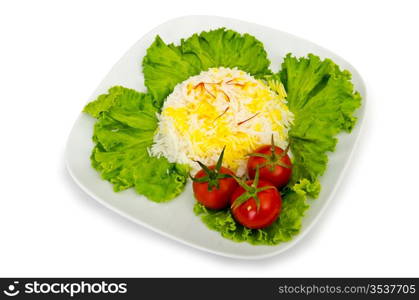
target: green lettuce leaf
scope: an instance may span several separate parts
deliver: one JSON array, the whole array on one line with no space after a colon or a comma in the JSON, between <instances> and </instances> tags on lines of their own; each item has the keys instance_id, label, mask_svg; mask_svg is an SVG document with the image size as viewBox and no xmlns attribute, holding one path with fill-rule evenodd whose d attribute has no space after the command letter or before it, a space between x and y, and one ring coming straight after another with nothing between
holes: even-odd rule
<instances>
[{"instance_id":1,"label":"green lettuce leaf","mask_svg":"<svg viewBox=\"0 0 419 300\"><path fill-rule=\"evenodd\" d=\"M310 54L306 57L297 58L288 54L285 58L279 75L288 95L287 99L289 108L295 115L294 124L290 130L289 135L294 166L292 184L297 182L304 178L309 180L313 186L307 188L311 197L317 197L320 190L318 179L326 170L328 160L327 151L334 151L337 142L336 135L343 130L350 132L357 119L352 115L361 103L361 97L358 92L354 92L354 88L351 82L351 75L347 70L341 71L337 65L330 59L321 60L318 56Z\"/></svg>"},{"instance_id":2,"label":"green lettuce leaf","mask_svg":"<svg viewBox=\"0 0 419 300\"><path fill-rule=\"evenodd\" d=\"M156 108L152 103L152 96L122 87L117 86L109 89L108 94L100 95L97 99L86 106L84 111L98 119L94 128L93 140L96 144L91 155L92 166L100 173L102 177L112 183L116 192L132 187L139 193L156 202L168 201L181 193L186 182L188 171L187 166L169 163L166 158L151 157L146 150L152 145L154 133L157 127Z\"/></svg>"},{"instance_id":3,"label":"green lettuce leaf","mask_svg":"<svg viewBox=\"0 0 419 300\"><path fill-rule=\"evenodd\" d=\"M184 55L179 47L172 44L166 45L158 35L151 46L147 49L147 53L143 60L142 67L143 65L144 83L148 90L155 100L156 107L161 107L165 98L171 93L177 84L200 72L200 66L194 63L190 57Z\"/></svg>"},{"instance_id":4,"label":"green lettuce leaf","mask_svg":"<svg viewBox=\"0 0 419 300\"><path fill-rule=\"evenodd\" d=\"M157 36L154 42L147 50L147 54L143 60L143 69L145 84L149 92L154 98L157 107L161 107L165 99L177 84L211 67L227 67L231 68L236 67L253 75L258 77L271 73L269 69L270 62L264 49L263 44L254 37L248 34L240 34L234 31L221 28L214 30L195 34L186 40L182 40L179 46L165 44L161 38Z\"/></svg>"},{"instance_id":5,"label":"green lettuce leaf","mask_svg":"<svg viewBox=\"0 0 419 300\"><path fill-rule=\"evenodd\" d=\"M262 43L253 36L246 33L242 35L237 32L221 28L218 29L193 35L186 40L182 40L181 49L185 56L194 59L194 64L200 65L200 70L207 70L208 68L221 66L231 68L237 67L239 69L245 71L254 76L259 77L270 73L269 67L270 63L267 57L267 54Z\"/></svg>"}]
</instances>

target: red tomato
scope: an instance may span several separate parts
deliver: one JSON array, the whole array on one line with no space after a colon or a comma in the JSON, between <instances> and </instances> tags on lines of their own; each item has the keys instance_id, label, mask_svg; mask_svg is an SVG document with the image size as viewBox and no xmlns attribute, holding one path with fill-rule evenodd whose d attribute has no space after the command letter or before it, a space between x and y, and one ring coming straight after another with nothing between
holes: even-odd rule
<instances>
[{"instance_id":1,"label":"red tomato","mask_svg":"<svg viewBox=\"0 0 419 300\"><path fill-rule=\"evenodd\" d=\"M266 227L272 224L278 218L282 205L282 199L277 189L269 182L260 180L254 190L249 193L241 186L235 190L232 196L232 213L236 221L246 227L253 229L258 229ZM235 201L239 199L239 197L247 193L250 197L245 197L244 202L238 206L234 206ZM249 186L255 185L253 180L249 180L245 182ZM256 194L259 202L259 207L258 209L257 201L254 196Z\"/></svg>"},{"instance_id":2,"label":"red tomato","mask_svg":"<svg viewBox=\"0 0 419 300\"><path fill-rule=\"evenodd\" d=\"M231 177L225 178L215 179L218 183L218 187L214 186L210 187L210 181L203 182L193 181L193 189L196 200L209 209L222 209L228 206L231 196L237 187L237 183L235 179ZM232 171L224 167L221 167L218 172L218 175L224 174L231 175L235 175ZM201 169L195 176L193 179L198 180L208 175L205 170ZM207 168L214 171L216 169L215 165Z\"/></svg>"},{"instance_id":3,"label":"red tomato","mask_svg":"<svg viewBox=\"0 0 419 300\"><path fill-rule=\"evenodd\" d=\"M291 177L292 171L292 164L290 159L287 153L282 149L276 146L274 146L275 151L272 154L272 145L264 145L256 150L254 154L250 154L250 157L248 161L247 166L248 174L250 178L254 178L255 176L257 166L261 166L260 169L260 178L270 182L277 187L280 188L286 185L289 181Z\"/></svg>"}]
</instances>

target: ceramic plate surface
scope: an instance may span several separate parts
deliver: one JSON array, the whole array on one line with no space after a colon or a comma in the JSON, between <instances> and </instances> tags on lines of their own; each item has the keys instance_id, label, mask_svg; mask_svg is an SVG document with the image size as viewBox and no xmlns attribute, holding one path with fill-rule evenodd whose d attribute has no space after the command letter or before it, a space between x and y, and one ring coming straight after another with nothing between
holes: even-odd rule
<instances>
[{"instance_id":1,"label":"ceramic plate surface","mask_svg":"<svg viewBox=\"0 0 419 300\"><path fill-rule=\"evenodd\" d=\"M271 61L271 70L277 71L284 55L290 52L298 57L313 53L323 58L332 58L341 68L348 69L352 74L355 87L363 97L362 106L356 113L359 120L351 134L341 134L335 152L329 154L329 164L325 175L321 178L322 190L319 198L313 201L303 220L302 230L292 241L275 246L254 246L247 243L237 243L221 237L220 233L208 229L193 212L194 200L190 183L186 186L185 190L180 196L168 203L155 203L135 193L133 189L115 193L110 183L101 179L98 173L91 167L89 157L93 147L92 136L95 120L82 112L75 123L68 140L66 151L67 167L71 175L81 188L92 197L110 209L137 223L166 236L197 248L221 255L238 258L254 259L276 255L291 247L301 240L318 219L333 196L349 163L359 135L364 116L366 97L366 90L362 79L357 71L346 61L332 52L308 41L278 30L233 19L209 16L187 16L169 21L159 26L144 36L133 46L127 52L105 77L88 101L91 101L114 85L120 85L140 91L146 91L141 70L141 63L147 49L151 44L158 33L165 42L178 44L181 38L186 38L195 33L215 28L224 27L253 35L263 43Z\"/></svg>"}]
</instances>

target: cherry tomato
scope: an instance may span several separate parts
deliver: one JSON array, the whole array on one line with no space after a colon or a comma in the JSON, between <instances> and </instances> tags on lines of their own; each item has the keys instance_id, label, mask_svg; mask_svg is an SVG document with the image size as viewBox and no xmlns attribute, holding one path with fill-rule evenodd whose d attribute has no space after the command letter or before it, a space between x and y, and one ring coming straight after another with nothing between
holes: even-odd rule
<instances>
[{"instance_id":1,"label":"cherry tomato","mask_svg":"<svg viewBox=\"0 0 419 300\"><path fill-rule=\"evenodd\" d=\"M199 203L203 204L206 207L212 209L222 209L228 206L232 194L237 187L237 181L233 178L234 174L231 170L221 166L225 149L224 147L215 166L211 166L209 167L198 161L196 162L203 168L192 178L193 182L193 189L195 197Z\"/></svg>"},{"instance_id":2,"label":"cherry tomato","mask_svg":"<svg viewBox=\"0 0 419 300\"><path fill-rule=\"evenodd\" d=\"M197 201L202 204L206 207L210 209L222 209L228 206L231 196L237 187L237 183L235 179L231 177L215 179L218 183L218 188L216 182L213 183L213 186L209 186L211 181L202 182L196 181L208 176L204 169L202 169L194 176L193 188L194 194ZM222 166L218 172L221 175L235 175L232 171ZM215 170L216 169L215 165L207 168L211 170Z\"/></svg>"},{"instance_id":3,"label":"cherry tomato","mask_svg":"<svg viewBox=\"0 0 419 300\"><path fill-rule=\"evenodd\" d=\"M234 192L231 199L231 210L235 220L244 226L253 229L257 229L264 228L272 224L278 217L280 213L282 205L282 200L279 192L271 183L266 181L256 179L254 180L249 180L242 184ZM251 188L243 189L243 184L245 184Z\"/></svg>"},{"instance_id":4,"label":"cherry tomato","mask_svg":"<svg viewBox=\"0 0 419 300\"><path fill-rule=\"evenodd\" d=\"M272 145L264 145L256 150L255 152L249 155L251 157L248 159L247 168L248 174L250 178L255 178L256 169L259 165L260 171L260 178L270 182L277 187L280 188L286 185L289 181L291 177L292 173L292 164L290 159L287 153L288 149L284 150L276 146Z\"/></svg>"}]
</instances>

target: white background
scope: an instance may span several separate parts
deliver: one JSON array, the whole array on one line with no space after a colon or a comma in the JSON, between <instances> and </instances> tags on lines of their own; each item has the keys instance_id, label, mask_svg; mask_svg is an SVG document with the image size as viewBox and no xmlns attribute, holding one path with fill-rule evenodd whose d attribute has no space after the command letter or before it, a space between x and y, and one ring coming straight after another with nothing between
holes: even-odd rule
<instances>
[{"instance_id":1,"label":"white background","mask_svg":"<svg viewBox=\"0 0 419 300\"><path fill-rule=\"evenodd\" d=\"M1 1L0 9L0 276L302 276L419 276L419 170L419 66L418 7L411 1L253 1L167 1ZM109 211L81 191L70 178L64 167L64 152L66 140L73 123L93 90L122 54L144 34L164 21L188 14L217 15L236 18L280 29L313 41L335 52L353 64L365 79L368 92L366 120L361 140L351 167L331 204L315 228L295 247L279 256L259 261L244 261L220 257L202 252L168 239L132 223Z\"/></svg>"}]
</instances>

